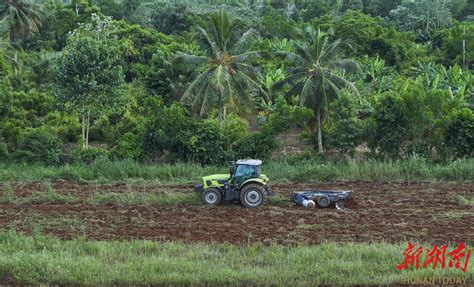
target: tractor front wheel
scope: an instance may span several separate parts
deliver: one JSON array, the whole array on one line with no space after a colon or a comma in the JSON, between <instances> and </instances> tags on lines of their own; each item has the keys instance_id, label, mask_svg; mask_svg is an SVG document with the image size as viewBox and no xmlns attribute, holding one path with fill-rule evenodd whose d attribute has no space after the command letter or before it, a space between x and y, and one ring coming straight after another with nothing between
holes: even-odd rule
<instances>
[{"instance_id":1,"label":"tractor front wheel","mask_svg":"<svg viewBox=\"0 0 474 287\"><path fill-rule=\"evenodd\" d=\"M264 204L264 187L258 184L249 184L245 186L244 186L240 193L240 201L243 206L249 208L256 208Z\"/></svg>"},{"instance_id":2,"label":"tractor front wheel","mask_svg":"<svg viewBox=\"0 0 474 287\"><path fill-rule=\"evenodd\" d=\"M214 206L218 205L221 201L222 199L222 195L220 191L216 189L212 188L207 188L209 189L204 190L202 194L202 200L205 205L210 205Z\"/></svg>"}]
</instances>

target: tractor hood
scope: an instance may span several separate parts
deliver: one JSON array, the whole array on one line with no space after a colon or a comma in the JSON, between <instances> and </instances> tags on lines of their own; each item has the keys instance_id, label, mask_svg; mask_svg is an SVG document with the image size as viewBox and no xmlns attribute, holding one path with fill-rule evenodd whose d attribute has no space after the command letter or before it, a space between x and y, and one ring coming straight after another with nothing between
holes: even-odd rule
<instances>
[{"instance_id":1,"label":"tractor hood","mask_svg":"<svg viewBox=\"0 0 474 287\"><path fill-rule=\"evenodd\" d=\"M213 174L215 175L211 175L203 177L203 181L212 180L210 181L219 180L227 180L231 177L230 176L229 174Z\"/></svg>"},{"instance_id":2,"label":"tractor hood","mask_svg":"<svg viewBox=\"0 0 474 287\"><path fill-rule=\"evenodd\" d=\"M203 188L207 188L211 186L215 186L220 187L222 186L230 180L230 174L213 174L215 175L211 175L203 177L202 178ZM255 181L257 181L263 184L267 184L269 180L267 176L263 174L261 174L259 178L248 179L246 182Z\"/></svg>"},{"instance_id":3,"label":"tractor hood","mask_svg":"<svg viewBox=\"0 0 474 287\"><path fill-rule=\"evenodd\" d=\"M230 179L230 175L228 174L213 174L215 175L211 175L203 177L202 177L204 189L210 186L222 186Z\"/></svg>"}]
</instances>

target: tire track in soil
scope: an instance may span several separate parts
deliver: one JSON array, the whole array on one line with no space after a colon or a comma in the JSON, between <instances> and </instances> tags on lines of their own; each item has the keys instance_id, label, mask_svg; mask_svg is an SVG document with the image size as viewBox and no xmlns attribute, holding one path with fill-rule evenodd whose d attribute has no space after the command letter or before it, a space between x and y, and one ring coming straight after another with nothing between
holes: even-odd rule
<instances>
[{"instance_id":1,"label":"tire track in soil","mask_svg":"<svg viewBox=\"0 0 474 287\"><path fill-rule=\"evenodd\" d=\"M59 204L0 204L0 230L13 228L30 234L33 225L40 226L42 233L55 235L68 240L82 235L92 239L108 240L117 239L136 239L179 240L187 242L227 242L237 244L244 244L253 242L287 244L298 244L302 243L315 244L327 241L340 242L365 242L380 241L393 242L420 241L436 244L455 243L460 241L472 243L474 235L474 207L461 204L457 198L458 194L472 199L474 195L474 186L469 183L437 183L419 182L411 183L359 182L348 182L312 184L278 184L274 186L278 193L289 197L292 189L353 189L355 198L343 212L333 208L323 209L305 209L290 202L267 205L258 209L246 209L234 204L225 204L218 207L209 207L178 204L167 206ZM132 187L121 184L93 185L59 182L53 182L53 189L59 193L66 192L82 197L92 191L99 190L113 192L125 192L129 191L161 193L170 191L191 192L192 185L166 185L139 187ZM13 184L15 196L25 196L42 187L40 183ZM449 217L446 212L454 213L456 217Z\"/></svg>"}]
</instances>

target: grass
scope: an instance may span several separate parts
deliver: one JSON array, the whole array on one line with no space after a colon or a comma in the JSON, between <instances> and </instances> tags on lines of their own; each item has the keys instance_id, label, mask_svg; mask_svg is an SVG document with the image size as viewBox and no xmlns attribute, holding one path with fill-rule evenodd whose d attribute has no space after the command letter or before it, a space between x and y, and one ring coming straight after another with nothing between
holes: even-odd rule
<instances>
[{"instance_id":1,"label":"grass","mask_svg":"<svg viewBox=\"0 0 474 287\"><path fill-rule=\"evenodd\" d=\"M469 199L463 196L459 195L457 197L458 202L463 205L470 206L474 206L474 198Z\"/></svg>"},{"instance_id":2,"label":"grass","mask_svg":"<svg viewBox=\"0 0 474 287\"><path fill-rule=\"evenodd\" d=\"M82 199L71 194L66 195L48 191L35 191L30 195L13 198L4 196L0 202L1 203L24 204L63 204L67 203L72 204L80 203L98 205L108 204L123 205L162 205L164 206L180 204L189 205L202 205L200 196L196 193L171 193L156 195L157 194L134 192L119 193L111 192L97 192L92 195Z\"/></svg>"},{"instance_id":3,"label":"grass","mask_svg":"<svg viewBox=\"0 0 474 287\"><path fill-rule=\"evenodd\" d=\"M444 215L446 218L452 220L461 218L465 216L474 216L474 212L468 211L447 211L449 212L445 212Z\"/></svg>"},{"instance_id":4,"label":"grass","mask_svg":"<svg viewBox=\"0 0 474 287\"><path fill-rule=\"evenodd\" d=\"M350 243L344 244L328 243L312 246L281 246L277 245L265 246L257 244L244 246L238 246L226 244L216 244L144 241L90 241L83 239L65 241L55 238L38 235L26 236L10 231L0 234L0 282L37 284L41 283L103 285L131 284L218 285L234 285L257 284L277 286L310 286L320 284L378 284L403 283L408 279L425 278L460 277L469 284L474 281L474 265L470 264L466 273L455 269L426 269L400 271L394 267L403 261L402 253L406 244L370 243Z\"/></svg>"},{"instance_id":5,"label":"grass","mask_svg":"<svg viewBox=\"0 0 474 287\"><path fill-rule=\"evenodd\" d=\"M182 193L172 193L159 195L147 193L128 192L126 193L113 193L97 193L93 196L84 201L88 204L112 204L125 205L129 204L144 205L153 205L151 204L164 205L185 204L198 205L202 203L197 193L186 194Z\"/></svg>"},{"instance_id":6,"label":"grass","mask_svg":"<svg viewBox=\"0 0 474 287\"><path fill-rule=\"evenodd\" d=\"M268 175L273 182L308 182L349 180L408 181L433 180L468 181L474 181L474 159L462 159L444 164L435 164L421 158L411 158L406 160L394 161L383 161L369 160L359 161L351 160L340 163L330 162L319 162L315 160L289 161L275 161L265 162L262 168L263 172ZM112 162L108 161L99 161L89 165L72 165L54 166L11 164L0 164L0 181L32 181L53 180L86 181L104 182L115 181L152 180L164 183L183 183L194 182L204 175L229 172L227 166L204 166L193 164L146 164L129 161Z\"/></svg>"},{"instance_id":7,"label":"grass","mask_svg":"<svg viewBox=\"0 0 474 287\"><path fill-rule=\"evenodd\" d=\"M11 183L7 182L4 182L3 185L3 195L0 201L2 203L10 203L13 199L14 194L13 189Z\"/></svg>"},{"instance_id":8,"label":"grass","mask_svg":"<svg viewBox=\"0 0 474 287\"><path fill-rule=\"evenodd\" d=\"M50 182L46 181L42 183L46 191L34 191L30 196L24 197L19 197L15 200L11 201L13 203L28 204L26 203L35 204L58 203L75 203L79 200L73 195L65 195L56 193L53 189Z\"/></svg>"}]
</instances>

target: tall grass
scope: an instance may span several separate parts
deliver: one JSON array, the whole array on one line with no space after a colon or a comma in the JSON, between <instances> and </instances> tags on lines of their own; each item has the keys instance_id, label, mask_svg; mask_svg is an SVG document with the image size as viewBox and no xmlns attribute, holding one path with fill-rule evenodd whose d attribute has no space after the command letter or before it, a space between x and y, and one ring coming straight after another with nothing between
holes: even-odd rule
<instances>
[{"instance_id":1,"label":"tall grass","mask_svg":"<svg viewBox=\"0 0 474 287\"><path fill-rule=\"evenodd\" d=\"M0 233L0 282L26 283L35 284L41 283L103 285L130 284L217 285L236 285L257 284L269 286L312 286L320 284L378 284L403 283L409 278L438 277L463 277L468 284L474 281L474 265L470 264L466 273L453 269L429 269L400 271L394 267L403 261L402 253L407 244L367 243L348 243L344 244L328 243L312 246L303 245L294 247L274 245L266 246L255 244L240 246L227 244L164 242L138 240L134 241L90 241L83 239L65 241L50 237L21 235L14 232Z\"/></svg>"},{"instance_id":2,"label":"tall grass","mask_svg":"<svg viewBox=\"0 0 474 287\"><path fill-rule=\"evenodd\" d=\"M474 159L462 159L443 164L435 164L421 158L411 158L406 160L388 161L365 160L361 161L351 160L339 163L333 162L319 162L315 160L306 160L290 163L282 161L272 161L264 163L262 170L274 182L294 181L299 182L351 180L370 180L393 181L402 180L407 181L430 180L474 181ZM153 180L165 183L169 182L178 183L194 182L204 175L229 172L227 166L203 166L195 164L144 164L131 161L121 161L117 162L105 161L98 161L90 165L75 165L53 166L8 164L0 164L0 181L28 181L51 180L90 181L116 181L139 180Z\"/></svg>"}]
</instances>

